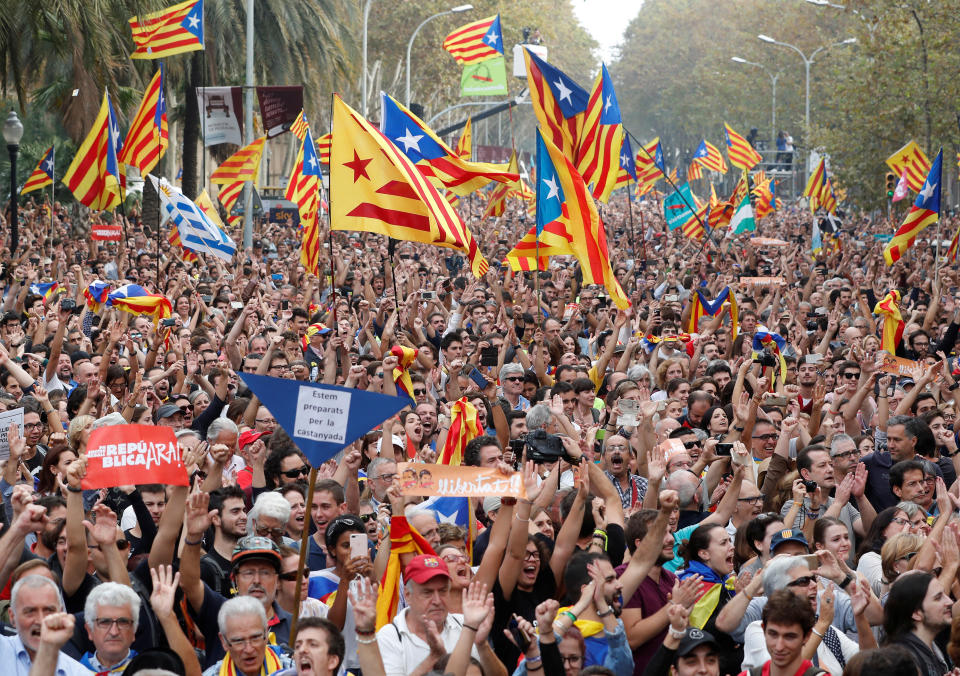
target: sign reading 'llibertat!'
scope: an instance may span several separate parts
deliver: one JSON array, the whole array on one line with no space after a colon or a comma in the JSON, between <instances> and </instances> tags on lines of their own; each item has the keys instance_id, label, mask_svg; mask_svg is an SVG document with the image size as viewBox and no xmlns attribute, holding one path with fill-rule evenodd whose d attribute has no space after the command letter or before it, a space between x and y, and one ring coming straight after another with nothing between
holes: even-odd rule
<instances>
[{"instance_id":1,"label":"sign reading 'llibertat!'","mask_svg":"<svg viewBox=\"0 0 960 676\"><path fill-rule=\"evenodd\" d=\"M499 469L467 466L454 466L419 463L398 463L402 495L458 497L482 497L493 496L525 498L526 494L521 472L501 473Z\"/></svg>"},{"instance_id":2,"label":"sign reading 'llibertat!'","mask_svg":"<svg viewBox=\"0 0 960 676\"><path fill-rule=\"evenodd\" d=\"M88 463L86 475L82 482L82 488L91 489L140 484L158 484L185 486L189 485L186 469L182 461L179 445L171 428L148 425L116 425L96 429L91 432L86 453Z\"/></svg>"}]
</instances>

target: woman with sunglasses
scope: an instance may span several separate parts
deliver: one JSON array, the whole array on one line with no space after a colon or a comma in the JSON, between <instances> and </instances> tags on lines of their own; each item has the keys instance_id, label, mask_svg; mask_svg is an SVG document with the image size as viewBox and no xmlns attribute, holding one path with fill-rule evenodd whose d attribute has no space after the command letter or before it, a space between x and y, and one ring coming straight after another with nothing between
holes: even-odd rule
<instances>
[{"instance_id":1,"label":"woman with sunglasses","mask_svg":"<svg viewBox=\"0 0 960 676\"><path fill-rule=\"evenodd\" d=\"M309 581L309 575L298 576L299 554L296 549L285 545L280 548L282 560L278 583L276 600L278 605L289 613L293 613L296 592L298 583L301 589L300 594L301 603L299 617L328 617L329 607L317 599L309 597L308 593Z\"/></svg>"}]
</instances>

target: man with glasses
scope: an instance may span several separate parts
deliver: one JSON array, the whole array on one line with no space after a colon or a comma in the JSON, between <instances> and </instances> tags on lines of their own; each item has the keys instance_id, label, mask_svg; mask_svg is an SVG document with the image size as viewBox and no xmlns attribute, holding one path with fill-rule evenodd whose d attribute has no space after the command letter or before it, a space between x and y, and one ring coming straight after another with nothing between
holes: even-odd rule
<instances>
[{"instance_id":1,"label":"man with glasses","mask_svg":"<svg viewBox=\"0 0 960 676\"><path fill-rule=\"evenodd\" d=\"M128 586L113 582L106 582L96 586L87 596L84 608L84 620L89 638L94 643L94 650L86 653L80 660L81 664L102 676L122 673L129 662L136 654L131 648L137 630L141 603L140 597Z\"/></svg>"},{"instance_id":2,"label":"man with glasses","mask_svg":"<svg viewBox=\"0 0 960 676\"><path fill-rule=\"evenodd\" d=\"M768 420L758 418L754 425L751 440L751 449L754 460L761 461L770 458L774 452L780 435L774 423Z\"/></svg>"},{"instance_id":3,"label":"man with glasses","mask_svg":"<svg viewBox=\"0 0 960 676\"><path fill-rule=\"evenodd\" d=\"M282 559L279 548L272 539L251 535L239 539L233 553L231 579L236 589L236 596L251 598L258 602L265 614L265 630L273 634L278 645L286 646L289 641L292 616L276 602ZM226 598L203 583L200 574L201 545L215 513L209 510L209 494L200 491L189 494L185 511L186 532L180 567L180 585L196 619L197 630L205 637L213 636L218 625L218 614L226 602ZM223 658L230 644L208 640L204 667L208 668Z\"/></svg>"},{"instance_id":4,"label":"man with glasses","mask_svg":"<svg viewBox=\"0 0 960 676\"><path fill-rule=\"evenodd\" d=\"M241 596L224 602L221 607L218 618L220 645L223 651L223 659L209 666L204 672L204 676L216 676L222 673L240 676L259 676L292 667L294 662L274 646L269 645L268 638L269 629L267 617L262 606L250 597ZM216 642L207 641L208 649Z\"/></svg>"},{"instance_id":5,"label":"man with glasses","mask_svg":"<svg viewBox=\"0 0 960 676\"><path fill-rule=\"evenodd\" d=\"M757 486L751 482L743 482L733 515L726 526L727 531L732 539L740 529L745 528L750 521L762 512L763 504L763 495Z\"/></svg>"},{"instance_id":6,"label":"man with glasses","mask_svg":"<svg viewBox=\"0 0 960 676\"><path fill-rule=\"evenodd\" d=\"M370 492L370 499L373 504L375 509L382 503L388 501L387 492L397 475L397 465L395 461L391 459L383 457L378 457L371 461L367 468L368 484Z\"/></svg>"},{"instance_id":7,"label":"man with glasses","mask_svg":"<svg viewBox=\"0 0 960 676\"><path fill-rule=\"evenodd\" d=\"M515 363L508 363L502 367L499 374L501 385L502 395L502 399L508 403L510 410L523 411L527 411L530 407L530 402L522 395L523 385L524 370L522 365Z\"/></svg>"},{"instance_id":8,"label":"man with glasses","mask_svg":"<svg viewBox=\"0 0 960 676\"><path fill-rule=\"evenodd\" d=\"M257 410L255 420L255 430L261 432L274 432L277 426L277 422L274 416L266 407L261 404Z\"/></svg>"},{"instance_id":9,"label":"man with glasses","mask_svg":"<svg viewBox=\"0 0 960 676\"><path fill-rule=\"evenodd\" d=\"M860 453L855 441L851 436L843 433L839 433L834 435L831 440L830 449L830 456L833 466L836 483L840 483L847 474L854 471L859 463Z\"/></svg>"}]
</instances>

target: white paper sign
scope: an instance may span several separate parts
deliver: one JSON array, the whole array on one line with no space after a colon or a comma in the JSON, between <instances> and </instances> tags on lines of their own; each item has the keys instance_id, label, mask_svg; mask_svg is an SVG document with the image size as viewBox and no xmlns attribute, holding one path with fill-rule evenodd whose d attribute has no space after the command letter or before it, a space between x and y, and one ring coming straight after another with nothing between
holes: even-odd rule
<instances>
[{"instance_id":1,"label":"white paper sign","mask_svg":"<svg viewBox=\"0 0 960 676\"><path fill-rule=\"evenodd\" d=\"M196 91L201 121L201 127L205 146L227 143L242 145L242 136L239 112L236 105L239 100L239 87L209 87L203 88L197 87Z\"/></svg>"},{"instance_id":2,"label":"white paper sign","mask_svg":"<svg viewBox=\"0 0 960 676\"><path fill-rule=\"evenodd\" d=\"M337 443L345 443L346 433L352 393L320 389L312 387L299 387L294 435L322 442Z\"/></svg>"},{"instance_id":3,"label":"white paper sign","mask_svg":"<svg viewBox=\"0 0 960 676\"><path fill-rule=\"evenodd\" d=\"M9 454L8 429L11 424L15 424L18 426L21 439L24 435L23 423L24 411L21 407L12 411L0 412L0 460L5 460L9 458Z\"/></svg>"}]
</instances>

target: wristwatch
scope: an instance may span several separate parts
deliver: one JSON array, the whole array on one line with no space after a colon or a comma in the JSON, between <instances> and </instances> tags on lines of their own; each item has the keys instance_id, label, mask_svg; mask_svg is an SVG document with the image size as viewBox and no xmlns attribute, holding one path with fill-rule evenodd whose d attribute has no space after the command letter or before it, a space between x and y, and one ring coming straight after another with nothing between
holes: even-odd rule
<instances>
[{"instance_id":1,"label":"wristwatch","mask_svg":"<svg viewBox=\"0 0 960 676\"><path fill-rule=\"evenodd\" d=\"M838 587L842 590L845 590L847 586L857 578L853 574L848 573L843 581L839 583Z\"/></svg>"}]
</instances>

